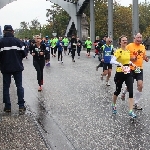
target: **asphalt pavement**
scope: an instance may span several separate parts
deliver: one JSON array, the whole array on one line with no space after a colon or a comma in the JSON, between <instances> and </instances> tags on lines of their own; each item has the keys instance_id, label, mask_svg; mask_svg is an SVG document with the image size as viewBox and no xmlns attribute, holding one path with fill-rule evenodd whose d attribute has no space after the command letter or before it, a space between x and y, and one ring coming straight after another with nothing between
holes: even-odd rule
<instances>
[{"instance_id":1,"label":"asphalt pavement","mask_svg":"<svg viewBox=\"0 0 150 150\"><path fill-rule=\"evenodd\" d=\"M112 115L111 102L115 86L113 79L115 72L115 67L114 65L111 80L110 79L111 86L109 87L105 86L105 81L100 81L101 68L96 72L96 66L99 63L97 58L87 58L84 51L82 51L80 59L75 58L76 62L72 63L71 56L65 55L63 57L64 64L58 63L57 58L51 58L51 67L44 67L44 83L42 92L38 92L38 86L36 78L36 72L32 62L32 55L23 61L25 68L23 72L23 84L25 91L25 98L27 109L26 115L19 115L17 103L16 88L14 84L13 77L10 90L10 94L12 102L12 114L6 114L3 112L2 95L2 88L0 91L1 96L0 115L0 150L35 150L44 150L48 149L57 150L150 150L150 114L149 103L150 73L150 62L144 62L144 87L141 102L143 109L142 111L136 111L137 117L136 121L132 123L129 118L128 113L128 100L123 101L118 96L117 108L118 112L117 115ZM0 80L0 86L2 87L2 79ZM136 82L133 87L136 91ZM146 55L150 56L149 50Z\"/></svg>"}]
</instances>

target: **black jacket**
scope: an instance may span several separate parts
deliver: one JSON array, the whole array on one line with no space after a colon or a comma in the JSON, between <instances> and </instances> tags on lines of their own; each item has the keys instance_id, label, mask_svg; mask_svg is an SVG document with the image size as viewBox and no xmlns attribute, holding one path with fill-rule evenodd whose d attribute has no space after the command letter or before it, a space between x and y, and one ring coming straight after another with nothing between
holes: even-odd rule
<instances>
[{"instance_id":1,"label":"black jacket","mask_svg":"<svg viewBox=\"0 0 150 150\"><path fill-rule=\"evenodd\" d=\"M76 38L72 38L70 42L71 43L71 47L72 49L76 49L76 45L73 44L77 44L77 39Z\"/></svg>"},{"instance_id":2,"label":"black jacket","mask_svg":"<svg viewBox=\"0 0 150 150\"><path fill-rule=\"evenodd\" d=\"M8 32L6 33L5 33L3 38L1 39L0 40L0 55L1 71L3 73L8 73L19 72L24 70L24 67L22 61L24 57L25 59L26 53L24 49L25 48L23 44L19 39L15 38L13 34L9 32Z\"/></svg>"},{"instance_id":3,"label":"black jacket","mask_svg":"<svg viewBox=\"0 0 150 150\"><path fill-rule=\"evenodd\" d=\"M44 43L41 43L40 47L39 48L35 45L37 44L32 44L32 46L30 46L30 52L31 54L34 53L36 54L33 56L33 61L36 61L45 59L45 55L40 55L40 52L43 52L45 54L46 47Z\"/></svg>"},{"instance_id":4,"label":"black jacket","mask_svg":"<svg viewBox=\"0 0 150 150\"><path fill-rule=\"evenodd\" d=\"M81 40L78 40L77 43L77 48L81 48L82 47L82 43Z\"/></svg>"}]
</instances>

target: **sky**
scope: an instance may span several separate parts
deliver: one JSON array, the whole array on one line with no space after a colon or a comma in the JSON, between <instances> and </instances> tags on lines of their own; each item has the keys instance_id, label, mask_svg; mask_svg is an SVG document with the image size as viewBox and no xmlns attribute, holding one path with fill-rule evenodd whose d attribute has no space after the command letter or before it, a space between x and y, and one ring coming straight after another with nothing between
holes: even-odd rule
<instances>
[{"instance_id":1,"label":"sky","mask_svg":"<svg viewBox=\"0 0 150 150\"><path fill-rule=\"evenodd\" d=\"M41 25L46 24L47 24L46 12L46 8L47 9L51 7L51 5L50 1L42 0L18 0L13 2L9 4L8 4L0 10L0 24L3 31L3 26L7 24L11 24L13 27L15 29L20 27L20 22L25 21L30 23L31 21L32 20L37 18ZM132 0L115 0L118 2L122 5L125 6L127 6L132 3ZM144 0L139 0L139 2L142 2L146 0Z\"/></svg>"}]
</instances>

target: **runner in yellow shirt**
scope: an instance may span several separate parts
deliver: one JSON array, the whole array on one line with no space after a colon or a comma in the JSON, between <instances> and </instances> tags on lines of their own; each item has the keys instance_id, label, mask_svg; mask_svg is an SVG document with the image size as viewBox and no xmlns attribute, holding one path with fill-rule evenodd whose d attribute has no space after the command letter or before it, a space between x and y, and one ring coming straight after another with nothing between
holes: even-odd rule
<instances>
[{"instance_id":1,"label":"runner in yellow shirt","mask_svg":"<svg viewBox=\"0 0 150 150\"><path fill-rule=\"evenodd\" d=\"M129 93L129 116L133 117L131 118L136 118L136 114L133 111L133 106L134 102L133 97L133 80L132 75L130 71L130 65L136 66L130 61L130 51L126 49L127 41L127 37L124 35L119 38L120 49L117 49L114 54L110 62L112 64L116 64L117 66L116 73L114 79L116 85L116 89L113 96L112 110L113 114L115 114L117 113L116 104L117 98L121 91L122 85L124 81L126 83Z\"/></svg>"}]
</instances>

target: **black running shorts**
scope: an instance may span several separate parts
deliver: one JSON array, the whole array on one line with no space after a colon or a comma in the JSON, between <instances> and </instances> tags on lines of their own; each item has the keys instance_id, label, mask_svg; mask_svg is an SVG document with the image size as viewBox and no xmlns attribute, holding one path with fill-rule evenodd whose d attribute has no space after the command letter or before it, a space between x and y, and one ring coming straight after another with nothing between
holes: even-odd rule
<instances>
[{"instance_id":1,"label":"black running shorts","mask_svg":"<svg viewBox=\"0 0 150 150\"><path fill-rule=\"evenodd\" d=\"M108 63L104 63L103 66L103 70L113 69L112 68L112 64Z\"/></svg>"},{"instance_id":2,"label":"black running shorts","mask_svg":"<svg viewBox=\"0 0 150 150\"><path fill-rule=\"evenodd\" d=\"M140 69L141 72L139 73L135 73L134 70L131 71L133 79L137 80L135 81L142 80L143 82L143 69Z\"/></svg>"}]
</instances>

